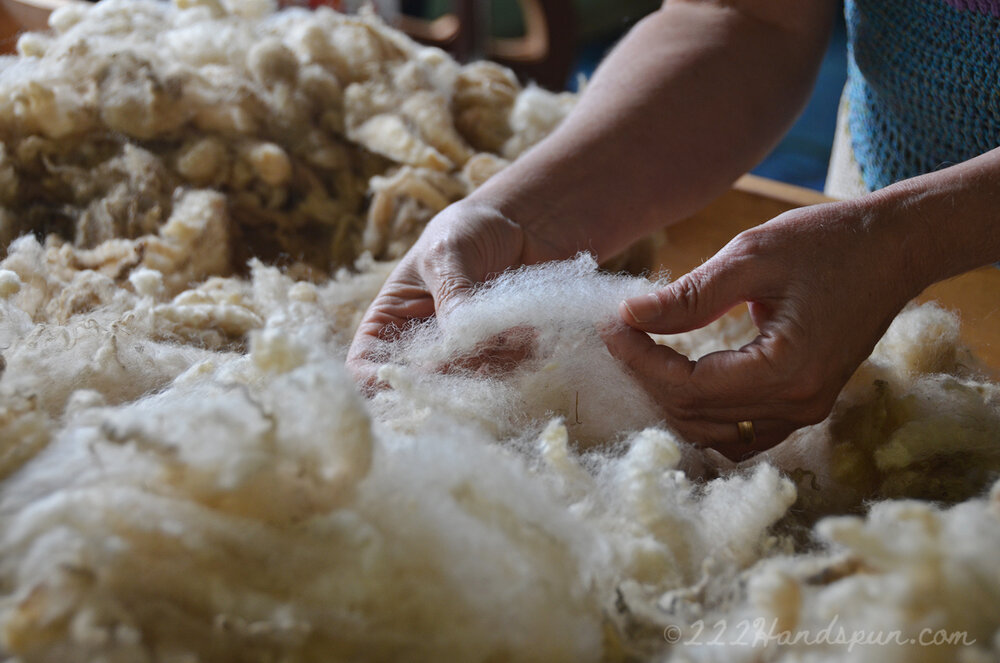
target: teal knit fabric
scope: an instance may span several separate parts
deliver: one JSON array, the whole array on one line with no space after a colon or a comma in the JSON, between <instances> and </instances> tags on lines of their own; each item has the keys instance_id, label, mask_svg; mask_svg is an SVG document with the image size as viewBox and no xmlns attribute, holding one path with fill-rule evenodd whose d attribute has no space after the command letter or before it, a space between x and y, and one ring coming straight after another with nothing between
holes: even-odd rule
<instances>
[{"instance_id":1,"label":"teal knit fabric","mask_svg":"<svg viewBox=\"0 0 1000 663\"><path fill-rule=\"evenodd\" d=\"M847 93L849 108L849 124L856 158L867 186L873 191L895 182L960 162L1000 146L1000 18L994 10L997 4L986 1L982 12L970 7L964 9L941 0L846 0L849 51Z\"/></svg>"}]
</instances>

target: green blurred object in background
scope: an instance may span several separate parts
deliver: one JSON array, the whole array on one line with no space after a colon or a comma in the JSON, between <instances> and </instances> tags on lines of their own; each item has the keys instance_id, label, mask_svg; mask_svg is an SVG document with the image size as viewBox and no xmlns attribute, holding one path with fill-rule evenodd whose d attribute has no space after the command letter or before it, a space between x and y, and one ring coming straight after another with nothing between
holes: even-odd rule
<instances>
[{"instance_id":1,"label":"green blurred object in background","mask_svg":"<svg viewBox=\"0 0 1000 663\"><path fill-rule=\"evenodd\" d=\"M663 3L659 0L619 0L614 2L606 0L575 0L574 4L577 12L579 33L578 40L585 41L613 38L620 35L645 15L658 9Z\"/></svg>"},{"instance_id":2,"label":"green blurred object in background","mask_svg":"<svg viewBox=\"0 0 1000 663\"><path fill-rule=\"evenodd\" d=\"M657 9L662 3L658 0L574 0L579 41L608 38L620 34L644 15ZM517 38L525 35L525 27L521 7L518 0L490 0L491 35L500 38ZM418 0L403 3L403 10L409 14L432 20L452 10L452 2L448 0Z\"/></svg>"}]
</instances>

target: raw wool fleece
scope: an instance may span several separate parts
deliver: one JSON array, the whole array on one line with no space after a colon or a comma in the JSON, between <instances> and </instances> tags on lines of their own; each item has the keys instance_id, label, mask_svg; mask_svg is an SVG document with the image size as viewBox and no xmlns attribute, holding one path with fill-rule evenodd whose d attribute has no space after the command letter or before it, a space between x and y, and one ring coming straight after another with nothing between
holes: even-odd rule
<instances>
[{"instance_id":1,"label":"raw wool fleece","mask_svg":"<svg viewBox=\"0 0 1000 663\"><path fill-rule=\"evenodd\" d=\"M3 377L5 461L0 497L0 573L5 591L0 613L4 649L26 661L155 660L194 655L206 660L481 659L502 654L514 660L595 660L625 648L624 632L610 628L618 586L627 583L641 599L698 581L706 558L738 569L774 545L766 532L796 498L793 485L770 466L698 490L674 469L682 452L670 433L653 429L631 433L623 456L583 461L571 450L567 428L556 419L540 432L526 455L445 410L415 433L400 433L407 423L387 417L375 426L345 373L315 289L258 264L239 301L263 323L249 333L249 352L203 349L156 339L158 325L169 335L172 315L157 312L155 297L122 291L102 307L74 316L53 335L51 323L34 324L18 302L37 302L50 286L42 247L24 237L3 264L7 370ZM651 288L645 281L600 277L584 258L539 272L574 276L602 301L576 320L606 316L621 295ZM538 335L543 340L571 332L569 309ZM139 271L140 290L157 292L155 275ZM531 285L529 272L509 279L509 285ZM505 426L536 426L522 413ZM732 521L720 530L712 514L725 512ZM751 500L742 511L726 506L747 496ZM333 280L326 289L350 289L354 284ZM541 278L543 298L557 293ZM140 383L152 363L161 369ZM301 285L315 296L291 295ZM72 346L86 344L82 359Z\"/></svg>"},{"instance_id":2,"label":"raw wool fleece","mask_svg":"<svg viewBox=\"0 0 1000 663\"><path fill-rule=\"evenodd\" d=\"M120 242L114 255L91 256L107 271L150 261L188 238L164 235L164 224L191 188L224 193L227 211L212 229L190 229L214 250L212 274L241 269L250 256L278 261L304 275L324 276L335 266L350 266L364 250L381 259L400 257L434 214L470 191L543 136L568 113L574 97L522 88L510 71L486 62L461 67L440 50L421 47L372 16L347 17L329 10L272 12L273 2L182 1L176 6L152 1L109 0L94 7L74 3L52 14L53 35L27 34L18 41L19 58L5 58L0 83L0 205L0 242L6 244L24 232L55 232L81 249L93 249L114 238L142 240L131 248Z\"/></svg>"},{"instance_id":3,"label":"raw wool fleece","mask_svg":"<svg viewBox=\"0 0 1000 663\"><path fill-rule=\"evenodd\" d=\"M953 317L932 306L905 311L848 385L827 422L799 433L788 446L821 450L820 465L764 461L711 481L696 481L677 469L689 447L657 424L657 412L601 347L595 327L613 317L619 299L655 288L647 280L601 275L587 258L515 272L482 289L463 312L415 329L387 352L383 376L397 387L366 404L343 372L343 351L364 309L408 243L437 208L476 185L556 124L572 99L521 90L509 72L486 63L462 67L369 19L298 11L271 15L269 2L107 2L54 14L55 35L27 35L0 73L1 203L5 253L0 276L0 652L16 661L407 661L779 660L980 661L998 658L1000 487L981 497L999 470L1000 388L976 379ZM908 639L925 628L965 630L975 645L902 648L736 642L742 619L774 623L775 632L823 629L834 616L845 629L901 631ZM669 341L692 355L748 340L746 318ZM880 501L868 515L827 520L803 531L801 513L858 513L866 502L890 497L961 502L950 510L919 501ZM525 360L498 372L478 369L468 350L499 345ZM705 642L725 619L727 647L696 644L699 618ZM668 647L663 630L675 625L689 644Z\"/></svg>"}]
</instances>

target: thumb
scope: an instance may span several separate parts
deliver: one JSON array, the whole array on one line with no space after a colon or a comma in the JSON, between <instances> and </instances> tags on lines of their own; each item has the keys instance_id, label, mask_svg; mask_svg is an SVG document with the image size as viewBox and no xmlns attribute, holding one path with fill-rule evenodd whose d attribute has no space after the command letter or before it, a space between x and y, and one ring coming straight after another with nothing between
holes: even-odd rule
<instances>
[{"instance_id":1,"label":"thumb","mask_svg":"<svg viewBox=\"0 0 1000 663\"><path fill-rule=\"evenodd\" d=\"M720 317L733 307L745 301L749 290L746 277L731 261L715 258L666 287L651 294L634 297L624 300L619 307L619 315L628 325L646 332L666 334L680 333L703 327Z\"/></svg>"}]
</instances>

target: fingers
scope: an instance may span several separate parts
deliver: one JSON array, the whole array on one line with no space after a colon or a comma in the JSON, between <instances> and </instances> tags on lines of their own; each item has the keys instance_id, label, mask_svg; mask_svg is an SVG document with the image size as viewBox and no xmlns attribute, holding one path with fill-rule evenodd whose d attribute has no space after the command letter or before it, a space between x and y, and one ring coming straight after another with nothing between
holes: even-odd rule
<instances>
[{"instance_id":1,"label":"fingers","mask_svg":"<svg viewBox=\"0 0 1000 663\"><path fill-rule=\"evenodd\" d=\"M740 350L711 353L695 362L666 346L656 344L646 333L629 327L602 329L602 337L610 353L625 364L640 383L679 420L736 421L760 414L761 398L767 398L763 388L766 378L758 374L760 363L752 344ZM755 409L746 412L747 405Z\"/></svg>"},{"instance_id":2,"label":"fingers","mask_svg":"<svg viewBox=\"0 0 1000 663\"><path fill-rule=\"evenodd\" d=\"M730 309L746 300L749 292L747 280L740 273L741 260L723 256L714 259L666 287L652 294L626 299L620 306L619 315L627 324L647 332L667 334L685 332L705 326L723 315Z\"/></svg>"},{"instance_id":3,"label":"fingers","mask_svg":"<svg viewBox=\"0 0 1000 663\"><path fill-rule=\"evenodd\" d=\"M393 271L378 295L366 311L351 343L345 365L364 392L370 395L381 388L376 372L383 359L379 341L391 341L414 320L426 318L434 313L434 300L423 285L421 279L409 265L403 262Z\"/></svg>"},{"instance_id":4,"label":"fingers","mask_svg":"<svg viewBox=\"0 0 1000 663\"><path fill-rule=\"evenodd\" d=\"M659 405L669 424L689 442L713 448L732 460L737 461L776 445L802 424L795 414L793 405L773 398L763 386L774 381L760 372L768 364L760 359L763 338L741 350L713 353L695 362L667 347L658 345L645 333L629 327L611 327L600 331L610 353L625 364L643 388ZM754 433L752 440L740 434L739 421L752 421Z\"/></svg>"},{"instance_id":5,"label":"fingers","mask_svg":"<svg viewBox=\"0 0 1000 663\"><path fill-rule=\"evenodd\" d=\"M732 461L738 462L775 446L785 439L796 427L785 421L764 419L762 420L740 420L750 422L755 435L751 437L744 435L740 430L739 422L716 422L711 432L712 437L701 438L695 437L700 431L696 430L690 432L691 437L684 436L693 443L710 447ZM677 431L685 436L685 429L683 425Z\"/></svg>"},{"instance_id":6,"label":"fingers","mask_svg":"<svg viewBox=\"0 0 1000 663\"><path fill-rule=\"evenodd\" d=\"M602 328L599 331L610 354L630 368L633 374L654 398L667 400L675 388L683 386L688 382L696 364L683 355L666 346L658 345L645 333L627 326L615 325Z\"/></svg>"},{"instance_id":7,"label":"fingers","mask_svg":"<svg viewBox=\"0 0 1000 663\"><path fill-rule=\"evenodd\" d=\"M466 203L452 204L430 221L416 243L406 254L363 317L348 354L347 365L358 381L371 386L384 346L380 341L389 341L416 321L436 315L443 320L470 296L473 287L510 267L521 264L521 257L526 251L524 230L490 205ZM510 365L529 350L507 348L492 353L502 365Z\"/></svg>"},{"instance_id":8,"label":"fingers","mask_svg":"<svg viewBox=\"0 0 1000 663\"><path fill-rule=\"evenodd\" d=\"M433 299L437 315L444 318L468 299L474 286L509 268L520 264L524 243L524 232L520 226L494 210L487 210L485 218L479 209L479 216L474 212L468 216L443 214L430 223L425 235L435 226L431 236L416 253L415 266Z\"/></svg>"},{"instance_id":9,"label":"fingers","mask_svg":"<svg viewBox=\"0 0 1000 663\"><path fill-rule=\"evenodd\" d=\"M782 374L792 363L782 336L773 334L773 315L766 300L774 285L769 271L753 261L752 237L736 239L715 257L669 286L649 295L627 299L620 305L620 316L632 329L630 334L620 331L604 337L610 352L627 365L635 377L660 405L670 424L689 441L716 449L729 458L737 460L775 445L798 427L811 422L797 410L798 402L783 392L788 376ZM706 326L737 305L751 299L751 312L757 325L767 332L739 350L712 353L693 362L670 349L657 346L645 333L681 333ZM754 439L748 443L736 424L741 421L753 421Z\"/></svg>"},{"instance_id":10,"label":"fingers","mask_svg":"<svg viewBox=\"0 0 1000 663\"><path fill-rule=\"evenodd\" d=\"M445 239L416 246L391 274L380 292L365 313L349 349L346 365L365 392L371 393L380 387L375 374L379 365L385 361L385 346L379 341L392 341L415 322L436 315L442 320L469 298L475 284L483 280L492 265L485 265L479 252L466 248L452 237L446 235ZM487 371L489 362L495 362L498 370L509 370L529 355L533 347L533 339L515 344L513 332L495 342L487 343L484 352L462 364L461 360L452 367L468 370Z\"/></svg>"}]
</instances>

